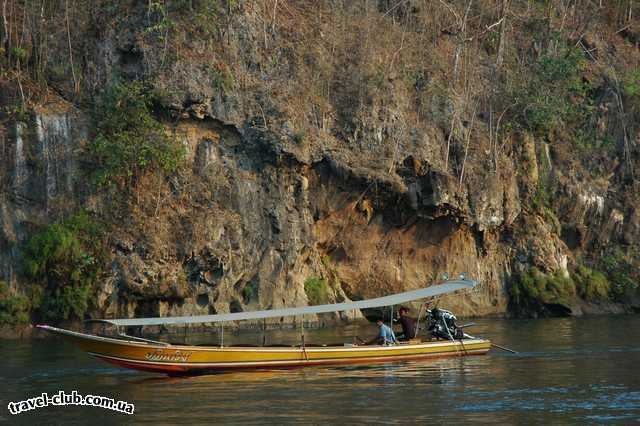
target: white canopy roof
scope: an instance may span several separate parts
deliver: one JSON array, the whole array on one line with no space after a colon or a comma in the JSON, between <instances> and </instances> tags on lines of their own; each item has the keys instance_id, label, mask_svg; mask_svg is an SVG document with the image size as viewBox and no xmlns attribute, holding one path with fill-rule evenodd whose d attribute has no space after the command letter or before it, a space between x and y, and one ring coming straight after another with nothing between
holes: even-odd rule
<instances>
[{"instance_id":1,"label":"white canopy roof","mask_svg":"<svg viewBox=\"0 0 640 426\"><path fill-rule=\"evenodd\" d=\"M477 281L466 280L453 280L425 288L372 299L343 303L320 305L259 311L230 313L224 314L193 316L165 317L130 319L102 319L89 321L109 323L118 326L133 326L172 325L199 323L209 323L270 318L279 317L336 312L396 305L452 292L463 289L470 289L477 285Z\"/></svg>"}]
</instances>

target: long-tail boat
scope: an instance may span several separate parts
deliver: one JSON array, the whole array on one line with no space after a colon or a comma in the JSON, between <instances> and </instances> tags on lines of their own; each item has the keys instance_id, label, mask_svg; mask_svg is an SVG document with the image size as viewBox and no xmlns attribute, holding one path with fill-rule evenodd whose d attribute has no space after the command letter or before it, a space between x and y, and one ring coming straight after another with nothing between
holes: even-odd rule
<instances>
[{"instance_id":1,"label":"long-tail boat","mask_svg":"<svg viewBox=\"0 0 640 426\"><path fill-rule=\"evenodd\" d=\"M492 344L486 339L473 337L464 333L448 334L449 338L423 340L419 338L391 345L361 345L350 343L339 345L305 345L303 333L300 345L286 346L252 346L248 345L224 346L222 341L217 346L198 346L174 344L137 337L118 332L115 337L89 334L38 324L40 329L59 335L72 342L91 355L105 361L122 367L145 371L172 375L201 374L223 370L246 369L262 369L360 363L371 363L439 357L487 354ZM460 279L420 289L383 297L352 302L282 309L212 315L131 319L112 319L90 320L113 325L119 331L122 327L139 326L182 325L200 323L219 323L316 314L393 306L460 290L469 289L476 285L475 281Z\"/></svg>"}]
</instances>

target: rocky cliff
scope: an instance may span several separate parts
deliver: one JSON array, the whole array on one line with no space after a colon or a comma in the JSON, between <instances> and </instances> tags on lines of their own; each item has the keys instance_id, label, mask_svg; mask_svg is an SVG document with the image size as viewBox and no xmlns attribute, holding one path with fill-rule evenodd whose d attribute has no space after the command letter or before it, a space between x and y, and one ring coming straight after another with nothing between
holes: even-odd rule
<instances>
[{"instance_id":1,"label":"rocky cliff","mask_svg":"<svg viewBox=\"0 0 640 426\"><path fill-rule=\"evenodd\" d=\"M34 284L24 268L25 246L43 228L83 210L106 226L101 273L91 285L91 300L83 315L120 317L212 313L310 304L315 284L326 301L354 300L424 286L445 273L465 272L482 283L474 292L441 301L462 315L554 312L558 304L574 310L623 309L634 303L640 224L637 174L640 96L637 5L590 2L545 2L546 6L526 1L466 2L341 2L235 1L87 2L76 0L68 8L48 3L41 14L27 3L12 0L2 33L4 52L0 97L3 113L0 125L0 280L7 282L7 297L18 297ZM104 111L95 103L112 85L141 80L153 95L152 114L185 150L184 162L169 174L146 168L117 192L94 185L91 170L101 167L90 155ZM539 280L515 300L511 287L534 268L544 277L568 277L574 290L565 293ZM605 276L607 297L589 296L575 271L587 267Z\"/></svg>"}]
</instances>

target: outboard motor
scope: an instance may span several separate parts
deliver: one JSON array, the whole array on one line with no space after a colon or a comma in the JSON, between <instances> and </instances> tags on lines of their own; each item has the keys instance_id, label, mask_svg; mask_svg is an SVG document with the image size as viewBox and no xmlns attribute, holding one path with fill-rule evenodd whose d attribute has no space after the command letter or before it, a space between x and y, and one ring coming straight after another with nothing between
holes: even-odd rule
<instances>
[{"instance_id":1,"label":"outboard motor","mask_svg":"<svg viewBox=\"0 0 640 426\"><path fill-rule=\"evenodd\" d=\"M449 311L442 309L435 308L432 310L427 310L427 329L431 334L434 337L447 340L457 340L470 337L464 333L462 329L457 326L455 322L457 319L454 314Z\"/></svg>"}]
</instances>

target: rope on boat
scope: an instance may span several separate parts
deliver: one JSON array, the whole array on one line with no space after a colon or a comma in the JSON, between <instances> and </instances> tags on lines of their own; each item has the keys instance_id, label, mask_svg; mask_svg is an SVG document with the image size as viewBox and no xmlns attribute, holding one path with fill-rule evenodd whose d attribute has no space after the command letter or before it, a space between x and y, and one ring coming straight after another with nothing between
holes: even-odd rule
<instances>
[{"instance_id":1,"label":"rope on boat","mask_svg":"<svg viewBox=\"0 0 640 426\"><path fill-rule=\"evenodd\" d=\"M458 345L454 345L456 352L459 356L466 355L467 353L466 347L465 347L463 342L462 339L459 339L461 347L462 347L462 354L460 354L461 351L459 350ZM447 321L443 319L443 323L451 341L455 344L456 341L452 335L446 322Z\"/></svg>"},{"instance_id":2,"label":"rope on boat","mask_svg":"<svg viewBox=\"0 0 640 426\"><path fill-rule=\"evenodd\" d=\"M463 355L467 355L468 353L465 346L463 342L463 339L459 339L460 343L462 347Z\"/></svg>"}]
</instances>

